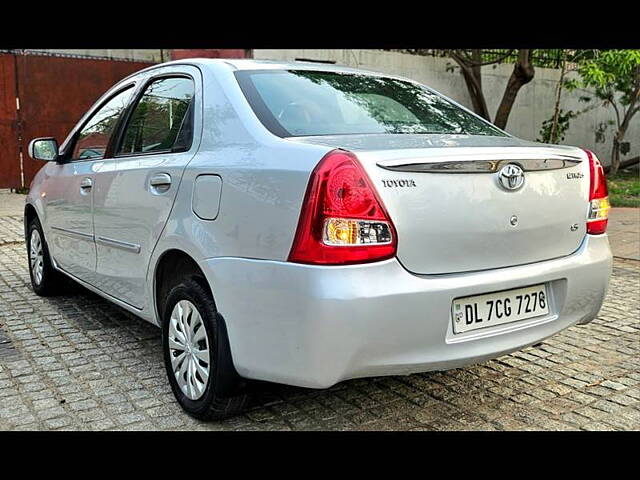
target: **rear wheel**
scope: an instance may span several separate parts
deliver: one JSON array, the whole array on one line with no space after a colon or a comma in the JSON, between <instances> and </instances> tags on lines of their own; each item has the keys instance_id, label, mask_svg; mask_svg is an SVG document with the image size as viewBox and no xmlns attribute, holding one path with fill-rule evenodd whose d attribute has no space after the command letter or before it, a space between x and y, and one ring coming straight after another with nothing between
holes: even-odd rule
<instances>
[{"instance_id":1,"label":"rear wheel","mask_svg":"<svg viewBox=\"0 0 640 480\"><path fill-rule=\"evenodd\" d=\"M38 219L34 217L29 224L26 238L29 266L29 270L32 287L35 293L41 296L49 296L59 293L61 285L67 285L66 279L59 272L55 270L52 264L48 248L41 225Z\"/></svg>"},{"instance_id":2,"label":"rear wheel","mask_svg":"<svg viewBox=\"0 0 640 480\"><path fill-rule=\"evenodd\" d=\"M244 393L234 393L234 388L229 388L229 383L238 383L239 379L233 368L227 345L226 330L218 323L222 321L216 311L214 302L209 292L193 279L187 279L172 289L166 297L163 330L163 344L165 365L172 390L178 402L187 413L196 418L203 420L221 419L239 413L245 406L249 397Z\"/></svg>"}]
</instances>

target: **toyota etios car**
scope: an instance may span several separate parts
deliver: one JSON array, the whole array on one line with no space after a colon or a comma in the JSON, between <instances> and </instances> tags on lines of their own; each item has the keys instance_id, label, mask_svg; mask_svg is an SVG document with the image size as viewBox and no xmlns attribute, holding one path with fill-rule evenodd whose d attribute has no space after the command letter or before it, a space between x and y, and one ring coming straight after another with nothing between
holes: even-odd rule
<instances>
[{"instance_id":1,"label":"toyota etios car","mask_svg":"<svg viewBox=\"0 0 640 480\"><path fill-rule=\"evenodd\" d=\"M24 212L32 288L39 296L51 294L66 276L127 310L161 327L166 367L173 392L183 408L198 419L219 418L236 412L247 403L247 378L322 389L345 379L448 369L486 360L536 343L572 325L588 323L599 313L613 263L605 231L609 206L603 168L594 154L581 148L533 143L514 138L439 93L407 79L339 67L315 64L196 59L172 62L145 69L122 80L98 100L59 147L53 138L33 139L28 150L33 158L48 161L33 179Z\"/></svg>"}]
</instances>

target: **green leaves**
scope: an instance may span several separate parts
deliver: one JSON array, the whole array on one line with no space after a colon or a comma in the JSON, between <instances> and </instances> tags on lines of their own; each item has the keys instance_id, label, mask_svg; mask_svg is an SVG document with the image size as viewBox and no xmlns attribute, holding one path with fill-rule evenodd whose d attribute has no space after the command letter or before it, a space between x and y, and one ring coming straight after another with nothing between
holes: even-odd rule
<instances>
[{"instance_id":1,"label":"green leaves","mask_svg":"<svg viewBox=\"0 0 640 480\"><path fill-rule=\"evenodd\" d=\"M578 69L581 79L580 86L584 88L594 88L598 97L604 100L611 101L616 97L620 96L620 102L624 105L630 104L633 100L633 93L640 83L640 50L606 50L597 53L593 58L585 61L579 65Z\"/></svg>"},{"instance_id":2,"label":"green leaves","mask_svg":"<svg viewBox=\"0 0 640 480\"><path fill-rule=\"evenodd\" d=\"M565 135L569 127L570 120L578 116L582 112L575 112L571 110L565 111L559 108L557 123L557 137L559 141L564 141ZM543 143L551 143L552 141L553 116L543 122L540 132L539 133L541 137L535 140Z\"/></svg>"}]
</instances>

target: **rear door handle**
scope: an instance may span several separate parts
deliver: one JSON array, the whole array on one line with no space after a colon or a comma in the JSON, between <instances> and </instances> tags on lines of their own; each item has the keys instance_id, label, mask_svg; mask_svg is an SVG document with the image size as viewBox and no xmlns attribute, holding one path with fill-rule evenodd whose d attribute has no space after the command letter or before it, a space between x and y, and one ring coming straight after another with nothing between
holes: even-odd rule
<instances>
[{"instance_id":1,"label":"rear door handle","mask_svg":"<svg viewBox=\"0 0 640 480\"><path fill-rule=\"evenodd\" d=\"M91 178L86 177L81 180L80 185L81 193L86 193L91 190L92 186L92 182Z\"/></svg>"},{"instance_id":2,"label":"rear door handle","mask_svg":"<svg viewBox=\"0 0 640 480\"><path fill-rule=\"evenodd\" d=\"M151 189L154 193L162 193L166 192L169 188L171 184L172 180L170 175L166 173L157 173L159 174L154 174L151 178L149 182Z\"/></svg>"}]
</instances>

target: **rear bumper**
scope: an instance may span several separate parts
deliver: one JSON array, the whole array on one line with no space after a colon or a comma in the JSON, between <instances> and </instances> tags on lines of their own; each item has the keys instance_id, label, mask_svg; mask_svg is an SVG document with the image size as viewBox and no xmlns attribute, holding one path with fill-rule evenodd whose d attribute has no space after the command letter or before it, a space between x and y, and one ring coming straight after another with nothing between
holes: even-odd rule
<instances>
[{"instance_id":1,"label":"rear bumper","mask_svg":"<svg viewBox=\"0 0 640 480\"><path fill-rule=\"evenodd\" d=\"M419 276L407 272L396 259L370 264L339 267L308 266L283 262L233 258L217 258L204 261L202 267L212 287L218 309L226 320L233 359L237 370L244 377L315 388L325 388L347 378L403 374L453 368L486 360L536 343L576 323L586 323L595 318L603 302L612 266L612 259L607 236L586 236L579 250L569 257L522 266L453 275ZM521 287L549 281L550 313L546 316L455 335L452 328L451 307L453 298Z\"/></svg>"}]
</instances>

